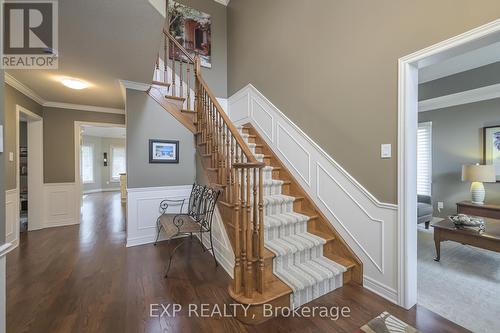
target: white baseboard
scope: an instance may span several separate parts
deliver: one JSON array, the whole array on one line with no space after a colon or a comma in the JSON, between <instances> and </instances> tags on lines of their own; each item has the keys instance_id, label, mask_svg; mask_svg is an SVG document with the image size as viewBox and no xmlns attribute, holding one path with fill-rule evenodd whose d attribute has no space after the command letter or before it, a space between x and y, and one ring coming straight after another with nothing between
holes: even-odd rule
<instances>
[{"instance_id":1,"label":"white baseboard","mask_svg":"<svg viewBox=\"0 0 500 333\"><path fill-rule=\"evenodd\" d=\"M103 188L105 189L100 188L100 189L87 190L83 191L83 194L102 193L100 192L113 192L120 191L120 188Z\"/></svg>"},{"instance_id":2,"label":"white baseboard","mask_svg":"<svg viewBox=\"0 0 500 333\"><path fill-rule=\"evenodd\" d=\"M397 275L398 271L397 205L380 202L339 164L250 83L228 99L230 117L236 125L251 123L274 152L286 166L322 212L363 263L364 281L368 287L396 303L398 298L393 296L398 284Z\"/></svg>"},{"instance_id":3,"label":"white baseboard","mask_svg":"<svg viewBox=\"0 0 500 333\"><path fill-rule=\"evenodd\" d=\"M384 298L394 303L398 303L398 295L397 290L394 289L380 283L374 280L367 276L363 276L363 286L367 289Z\"/></svg>"}]
</instances>

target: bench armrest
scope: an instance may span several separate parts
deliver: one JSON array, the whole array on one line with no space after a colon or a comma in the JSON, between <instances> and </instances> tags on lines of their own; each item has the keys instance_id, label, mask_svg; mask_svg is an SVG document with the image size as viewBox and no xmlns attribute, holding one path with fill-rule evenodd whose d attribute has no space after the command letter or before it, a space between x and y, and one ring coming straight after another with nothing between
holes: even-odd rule
<instances>
[{"instance_id":1,"label":"bench armrest","mask_svg":"<svg viewBox=\"0 0 500 333\"><path fill-rule=\"evenodd\" d=\"M165 214L166 213L169 206L175 206L180 205L180 208L179 213L182 213L183 208L185 201L185 199L175 199L177 200L171 199L165 199L163 200L162 200L159 206L159 209L161 214ZM176 203L175 205L172 203Z\"/></svg>"}]
</instances>

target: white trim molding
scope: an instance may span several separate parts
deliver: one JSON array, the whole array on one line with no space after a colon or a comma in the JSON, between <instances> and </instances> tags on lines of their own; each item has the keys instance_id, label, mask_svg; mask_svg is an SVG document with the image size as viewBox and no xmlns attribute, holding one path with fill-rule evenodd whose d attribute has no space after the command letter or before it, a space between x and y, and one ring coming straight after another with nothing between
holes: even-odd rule
<instances>
[{"instance_id":1,"label":"white trim molding","mask_svg":"<svg viewBox=\"0 0 500 333\"><path fill-rule=\"evenodd\" d=\"M41 105L44 105L47 101L44 99L30 88L25 85L16 79L11 75L9 73L5 72L5 83L9 85L13 88L17 90L37 103Z\"/></svg>"},{"instance_id":2,"label":"white trim molding","mask_svg":"<svg viewBox=\"0 0 500 333\"><path fill-rule=\"evenodd\" d=\"M397 301L396 293L397 281L396 277L397 269L395 265L397 254L394 250L397 244L396 232L397 206L379 201L338 163L253 86L249 84L228 99L229 116L237 125L251 123L274 152L287 167L306 192L310 195L314 202L361 260L363 264L365 287L370 289L393 302Z\"/></svg>"},{"instance_id":3,"label":"white trim molding","mask_svg":"<svg viewBox=\"0 0 500 333\"><path fill-rule=\"evenodd\" d=\"M46 107L63 108L67 109L85 111L98 112L120 114L125 114L125 110L118 108L113 108L97 106L67 103L48 101L43 98L38 94L30 88L21 82L16 79L11 75L5 72L5 82L13 88L20 92L34 101L40 105Z\"/></svg>"},{"instance_id":4,"label":"white trim molding","mask_svg":"<svg viewBox=\"0 0 500 333\"><path fill-rule=\"evenodd\" d=\"M151 86L151 84L148 84L139 82L124 80L119 80L120 84L123 88L140 91L147 91Z\"/></svg>"},{"instance_id":5,"label":"white trim molding","mask_svg":"<svg viewBox=\"0 0 500 333\"><path fill-rule=\"evenodd\" d=\"M397 288L398 304L408 309L415 305L417 300L417 259L416 188L416 160L418 105L418 69L479 48L497 42L500 31L500 19L492 22L406 56L399 59L398 94L398 214L397 233L397 275L398 283Z\"/></svg>"},{"instance_id":6,"label":"white trim molding","mask_svg":"<svg viewBox=\"0 0 500 333\"><path fill-rule=\"evenodd\" d=\"M496 84L488 86L447 95L420 101L419 104L419 112L423 112L455 106L493 99L500 98L500 84Z\"/></svg>"},{"instance_id":7,"label":"white trim molding","mask_svg":"<svg viewBox=\"0 0 500 333\"><path fill-rule=\"evenodd\" d=\"M81 193L85 194L89 194L105 192L115 192L120 191L120 188L98 188L100 189L85 190Z\"/></svg>"},{"instance_id":8,"label":"white trim molding","mask_svg":"<svg viewBox=\"0 0 500 333\"><path fill-rule=\"evenodd\" d=\"M213 0L216 2L225 6L227 6L229 4L230 0Z\"/></svg>"},{"instance_id":9,"label":"white trim molding","mask_svg":"<svg viewBox=\"0 0 500 333\"><path fill-rule=\"evenodd\" d=\"M74 110L85 111L105 113L120 114L125 114L125 110L124 109L104 107L88 105L74 104L70 103L52 102L46 102L42 105L45 107L61 108Z\"/></svg>"}]
</instances>

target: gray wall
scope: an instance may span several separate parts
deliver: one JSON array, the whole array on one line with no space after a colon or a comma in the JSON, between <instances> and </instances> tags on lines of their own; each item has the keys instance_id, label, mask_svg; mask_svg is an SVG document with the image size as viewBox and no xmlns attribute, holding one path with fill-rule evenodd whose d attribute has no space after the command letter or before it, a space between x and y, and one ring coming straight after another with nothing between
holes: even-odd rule
<instances>
[{"instance_id":1,"label":"gray wall","mask_svg":"<svg viewBox=\"0 0 500 333\"><path fill-rule=\"evenodd\" d=\"M71 110L59 108L50 108L44 107L43 114L44 130L44 183L52 183L75 182L75 160L74 125L75 121L106 123L117 124L125 124L125 115L117 114Z\"/></svg>"},{"instance_id":2,"label":"gray wall","mask_svg":"<svg viewBox=\"0 0 500 333\"><path fill-rule=\"evenodd\" d=\"M161 186L182 185L192 184L195 179L195 150L193 133L188 130L148 95L144 92L127 90L127 101L126 105L127 115L127 188L157 187ZM149 164L149 139L179 140L179 164Z\"/></svg>"},{"instance_id":3,"label":"gray wall","mask_svg":"<svg viewBox=\"0 0 500 333\"><path fill-rule=\"evenodd\" d=\"M83 136L82 139L83 143L88 143L93 145L94 149L94 183L84 184L83 187L84 192L86 191L104 189L102 190L111 189L119 189L121 183L111 180L111 146L126 147L126 140L118 138L110 138L90 136ZM108 155L108 166L104 166L103 159L103 154L105 151Z\"/></svg>"},{"instance_id":4,"label":"gray wall","mask_svg":"<svg viewBox=\"0 0 500 333\"><path fill-rule=\"evenodd\" d=\"M408 1L382 0L375 1L289 0L230 0L228 7L228 91L229 97L250 82L339 163L378 199L384 202L397 203L397 143L398 59L411 53L497 19L500 15L500 2L496 0L471 1L467 0L430 0ZM380 158L381 143L392 143L394 158L386 160Z\"/></svg>"},{"instance_id":5,"label":"gray wall","mask_svg":"<svg viewBox=\"0 0 500 333\"><path fill-rule=\"evenodd\" d=\"M27 122L25 121L20 121L19 126L19 146L22 147L27 147L28 141L28 137Z\"/></svg>"},{"instance_id":6,"label":"gray wall","mask_svg":"<svg viewBox=\"0 0 500 333\"><path fill-rule=\"evenodd\" d=\"M470 200L470 183L461 182L461 168L463 164L482 163L483 139L482 128L486 126L500 125L500 99L486 101L419 113L419 122L432 121L432 171L433 175L432 194L436 216L444 217L450 214L456 213L456 203L463 200ZM485 184L487 202L500 203L500 183ZM437 212L437 201L444 201L444 209L441 213Z\"/></svg>"},{"instance_id":7,"label":"gray wall","mask_svg":"<svg viewBox=\"0 0 500 333\"><path fill-rule=\"evenodd\" d=\"M4 133L5 137L4 148L5 153L3 154L5 166L5 184L6 182L5 190L16 189L16 166L17 162L16 145L16 105L19 105L32 112L41 116L43 115L43 110L42 106L10 86L10 85L5 84L5 122ZM9 152L14 152L14 161L9 161Z\"/></svg>"},{"instance_id":8,"label":"gray wall","mask_svg":"<svg viewBox=\"0 0 500 333\"><path fill-rule=\"evenodd\" d=\"M477 68L452 75L435 80L423 83L419 85L419 100L423 100L456 93L479 88L500 83L500 62L495 63Z\"/></svg>"},{"instance_id":9,"label":"gray wall","mask_svg":"<svg viewBox=\"0 0 500 333\"><path fill-rule=\"evenodd\" d=\"M4 71L0 69L0 125L4 125L4 137L3 135L4 145L5 145L5 128L4 119L5 115L4 94ZM4 153L0 152L0 203L5 203L5 168L4 163L2 163L5 156L5 146L4 147ZM5 211L5 204L0 204L0 244L5 243L5 218L6 220Z\"/></svg>"},{"instance_id":10,"label":"gray wall","mask_svg":"<svg viewBox=\"0 0 500 333\"><path fill-rule=\"evenodd\" d=\"M205 80L217 97L227 98L227 31L226 6L225 6L214 1L200 0L176 0L178 2L211 15L212 23L211 27L212 31L211 39L212 45L212 68L202 68L202 74Z\"/></svg>"}]
</instances>

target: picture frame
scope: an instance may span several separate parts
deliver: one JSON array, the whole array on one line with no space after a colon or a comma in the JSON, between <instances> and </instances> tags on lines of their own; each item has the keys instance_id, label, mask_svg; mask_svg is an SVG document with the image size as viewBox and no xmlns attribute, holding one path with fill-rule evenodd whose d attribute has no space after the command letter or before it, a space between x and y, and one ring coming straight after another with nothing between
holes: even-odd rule
<instances>
[{"instance_id":1,"label":"picture frame","mask_svg":"<svg viewBox=\"0 0 500 333\"><path fill-rule=\"evenodd\" d=\"M494 165L495 169L496 181L500 183L500 123L499 125L493 126L483 127L483 164L488 165Z\"/></svg>"},{"instance_id":2,"label":"picture frame","mask_svg":"<svg viewBox=\"0 0 500 333\"><path fill-rule=\"evenodd\" d=\"M149 139L149 163L170 163L179 164L179 141L175 140L171 140Z\"/></svg>"},{"instance_id":3,"label":"picture frame","mask_svg":"<svg viewBox=\"0 0 500 333\"><path fill-rule=\"evenodd\" d=\"M170 25L168 29L170 34L180 43L193 58L197 55L200 57L200 66L207 68L212 68L212 34L211 29L212 19L210 14L201 11L175 1L171 0L168 3L168 12ZM186 61L185 56L179 51L174 52L174 48L170 48L169 58L179 61Z\"/></svg>"}]
</instances>

